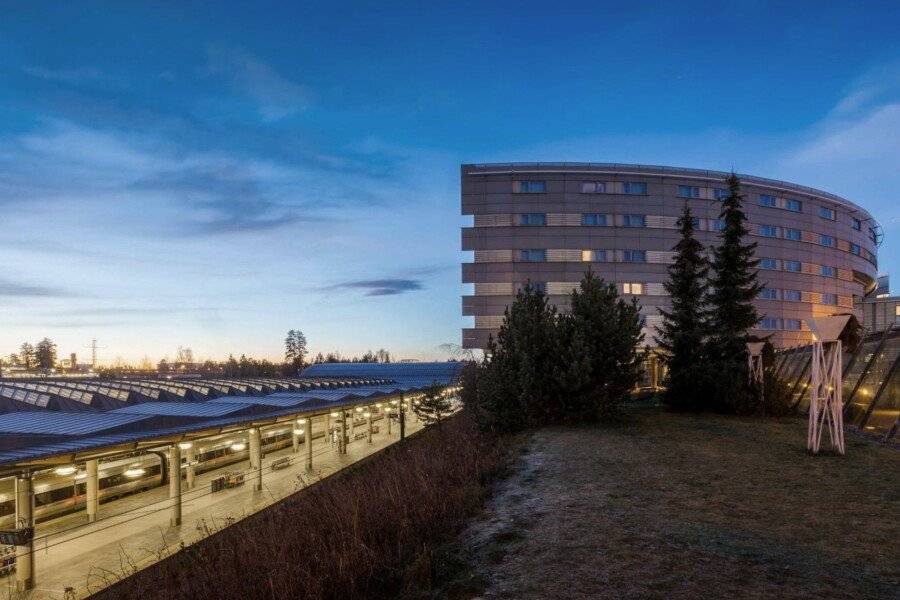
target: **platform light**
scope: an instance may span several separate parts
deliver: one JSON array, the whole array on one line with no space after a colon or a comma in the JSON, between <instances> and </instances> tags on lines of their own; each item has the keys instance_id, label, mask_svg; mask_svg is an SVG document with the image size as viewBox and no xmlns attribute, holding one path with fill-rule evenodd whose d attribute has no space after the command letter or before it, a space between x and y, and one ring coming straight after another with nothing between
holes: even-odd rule
<instances>
[{"instance_id":1,"label":"platform light","mask_svg":"<svg viewBox=\"0 0 900 600\"><path fill-rule=\"evenodd\" d=\"M333 418L338 418L340 416L339 413L335 412L333 412L329 415Z\"/></svg>"},{"instance_id":2,"label":"platform light","mask_svg":"<svg viewBox=\"0 0 900 600\"><path fill-rule=\"evenodd\" d=\"M66 466L62 466L58 467L54 471L56 475L65 476L73 475L77 471L77 467L70 465Z\"/></svg>"},{"instance_id":3,"label":"platform light","mask_svg":"<svg viewBox=\"0 0 900 600\"><path fill-rule=\"evenodd\" d=\"M363 412L363 408L361 407L356 407L356 412L360 413Z\"/></svg>"},{"instance_id":4,"label":"platform light","mask_svg":"<svg viewBox=\"0 0 900 600\"><path fill-rule=\"evenodd\" d=\"M297 418L297 423L300 424L304 424L306 423L306 419L304 418L299 418L298 420Z\"/></svg>"},{"instance_id":5,"label":"platform light","mask_svg":"<svg viewBox=\"0 0 900 600\"><path fill-rule=\"evenodd\" d=\"M232 450L237 452L242 451L246 448L246 444L242 442L235 442L237 443L233 443L230 447Z\"/></svg>"},{"instance_id":6,"label":"platform light","mask_svg":"<svg viewBox=\"0 0 900 600\"><path fill-rule=\"evenodd\" d=\"M396 406L398 404L398 400L393 400L389 403L392 405Z\"/></svg>"},{"instance_id":7,"label":"platform light","mask_svg":"<svg viewBox=\"0 0 900 600\"><path fill-rule=\"evenodd\" d=\"M124 476L131 478L136 478L141 476L145 474L145 469L138 466L133 466L124 471Z\"/></svg>"},{"instance_id":8,"label":"platform light","mask_svg":"<svg viewBox=\"0 0 900 600\"><path fill-rule=\"evenodd\" d=\"M297 435L303 435L304 433L304 429L300 428L297 428L293 430L293 433Z\"/></svg>"},{"instance_id":9,"label":"platform light","mask_svg":"<svg viewBox=\"0 0 900 600\"><path fill-rule=\"evenodd\" d=\"M368 412L364 412L363 415L367 419L371 417L371 413L367 411Z\"/></svg>"},{"instance_id":10,"label":"platform light","mask_svg":"<svg viewBox=\"0 0 900 600\"><path fill-rule=\"evenodd\" d=\"M178 443L178 445L179 449L186 450L192 448L193 444L190 442L182 442Z\"/></svg>"},{"instance_id":11,"label":"platform light","mask_svg":"<svg viewBox=\"0 0 900 600\"><path fill-rule=\"evenodd\" d=\"M377 403L376 402L375 407L380 409L382 407L382 403Z\"/></svg>"}]
</instances>

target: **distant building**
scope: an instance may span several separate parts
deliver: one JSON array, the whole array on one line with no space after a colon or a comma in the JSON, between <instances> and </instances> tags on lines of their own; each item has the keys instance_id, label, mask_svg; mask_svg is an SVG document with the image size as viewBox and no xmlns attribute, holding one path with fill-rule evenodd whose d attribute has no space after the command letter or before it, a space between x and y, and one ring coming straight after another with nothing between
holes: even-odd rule
<instances>
[{"instance_id":1,"label":"distant building","mask_svg":"<svg viewBox=\"0 0 900 600\"><path fill-rule=\"evenodd\" d=\"M877 278L878 286L874 293L857 302L857 309L861 311L863 325L870 332L880 332L892 327L900 329L900 296L890 296L889 275L882 275Z\"/></svg>"},{"instance_id":2,"label":"distant building","mask_svg":"<svg viewBox=\"0 0 900 600\"><path fill-rule=\"evenodd\" d=\"M721 224L719 217L727 173L694 169L636 165L581 163L464 164L461 168L461 214L472 215L472 225L462 229L462 250L473 252L473 261L462 265L463 283L473 284L473 294L462 297L462 313L475 321L461 333L463 348L484 348L490 334L496 336L505 308L528 281L544 290L561 311L568 309L569 295L588 268L616 286L626 298L638 297L645 317L647 342L652 345L652 333L661 320L658 309L671 306L663 286L678 236L676 221L686 201L696 218L697 238L706 245L716 244ZM876 290L877 256L881 227L865 209L839 196L793 183L740 175L751 240L758 244L760 280L765 286L756 303L762 319L753 333L770 338L778 348L811 341L805 319L855 310L864 319L858 302Z\"/></svg>"}]
</instances>

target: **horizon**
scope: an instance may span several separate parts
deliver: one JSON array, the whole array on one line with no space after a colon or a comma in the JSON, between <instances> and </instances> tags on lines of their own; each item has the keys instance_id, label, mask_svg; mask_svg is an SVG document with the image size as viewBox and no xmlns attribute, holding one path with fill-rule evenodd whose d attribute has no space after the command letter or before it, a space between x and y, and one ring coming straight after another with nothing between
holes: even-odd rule
<instances>
[{"instance_id":1,"label":"horizon","mask_svg":"<svg viewBox=\"0 0 900 600\"><path fill-rule=\"evenodd\" d=\"M282 361L284 336L290 328L305 332L311 355L336 351L348 357L384 348L396 359L447 360L441 344L460 343L464 286L460 281L460 227L459 168L464 163L553 161L639 163L737 172L800 184L842 196L869 211L885 230L878 271L900 277L900 211L894 198L900 185L900 5L884 2L880 11L800 2L786 8L748 0L723 9L694 1L671 8L605 6L575 4L544 16L542 3L516 3L512 9L455 3L411 10L393 6L345 8L316 3L300 7L222 5L215 13L196 6L33 5L8 9L0 26L0 102L0 200L6 224L0 273L0 357L47 336L57 343L61 359L73 352L88 363L92 338L99 340L101 365L175 357L178 346L191 347L197 360L225 360L230 355ZM772 30L773 14L791 26Z\"/></svg>"}]
</instances>

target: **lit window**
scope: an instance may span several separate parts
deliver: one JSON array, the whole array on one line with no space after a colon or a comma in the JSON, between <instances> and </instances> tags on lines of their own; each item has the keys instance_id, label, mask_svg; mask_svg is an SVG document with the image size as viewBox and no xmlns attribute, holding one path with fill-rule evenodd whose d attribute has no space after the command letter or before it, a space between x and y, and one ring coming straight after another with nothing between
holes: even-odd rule
<instances>
[{"instance_id":1,"label":"lit window","mask_svg":"<svg viewBox=\"0 0 900 600\"><path fill-rule=\"evenodd\" d=\"M623 250L623 262L646 262L646 255L645 251L641 250Z\"/></svg>"},{"instance_id":2,"label":"lit window","mask_svg":"<svg viewBox=\"0 0 900 600\"><path fill-rule=\"evenodd\" d=\"M759 194L759 205L767 207L777 207L777 201L776 197L771 195L765 194Z\"/></svg>"},{"instance_id":3,"label":"lit window","mask_svg":"<svg viewBox=\"0 0 900 600\"><path fill-rule=\"evenodd\" d=\"M647 195L647 184L644 182L624 182L624 194L641 195Z\"/></svg>"},{"instance_id":4,"label":"lit window","mask_svg":"<svg viewBox=\"0 0 900 600\"><path fill-rule=\"evenodd\" d=\"M777 260L772 258L760 258L759 268L767 270L775 270L778 268L777 264Z\"/></svg>"},{"instance_id":5,"label":"lit window","mask_svg":"<svg viewBox=\"0 0 900 600\"><path fill-rule=\"evenodd\" d=\"M802 295L801 291L797 290L783 290L783 299L787 301L791 301L800 302L802 299Z\"/></svg>"},{"instance_id":6,"label":"lit window","mask_svg":"<svg viewBox=\"0 0 900 600\"><path fill-rule=\"evenodd\" d=\"M582 262L606 262L607 258L607 250L582 250Z\"/></svg>"},{"instance_id":7,"label":"lit window","mask_svg":"<svg viewBox=\"0 0 900 600\"><path fill-rule=\"evenodd\" d=\"M581 189L581 193L606 193L606 187L604 182L582 182Z\"/></svg>"},{"instance_id":8,"label":"lit window","mask_svg":"<svg viewBox=\"0 0 900 600\"><path fill-rule=\"evenodd\" d=\"M713 223L713 229L716 231L720 231L724 230L725 226L725 221L723 220L715 220Z\"/></svg>"},{"instance_id":9,"label":"lit window","mask_svg":"<svg viewBox=\"0 0 900 600\"><path fill-rule=\"evenodd\" d=\"M607 218L606 214L596 213L586 213L582 215L582 225L589 226L607 226Z\"/></svg>"},{"instance_id":10,"label":"lit window","mask_svg":"<svg viewBox=\"0 0 900 600\"><path fill-rule=\"evenodd\" d=\"M785 319L785 329L790 330L802 330L802 321L799 319Z\"/></svg>"},{"instance_id":11,"label":"lit window","mask_svg":"<svg viewBox=\"0 0 900 600\"><path fill-rule=\"evenodd\" d=\"M831 220L836 220L836 211L833 209L825 207L819 207L818 214L820 217Z\"/></svg>"},{"instance_id":12,"label":"lit window","mask_svg":"<svg viewBox=\"0 0 900 600\"><path fill-rule=\"evenodd\" d=\"M643 283L623 283L623 293L628 294L639 295L643 293Z\"/></svg>"},{"instance_id":13,"label":"lit window","mask_svg":"<svg viewBox=\"0 0 900 600\"><path fill-rule=\"evenodd\" d=\"M728 189L718 188L714 188L714 198L721 201L728 197L730 193Z\"/></svg>"},{"instance_id":14,"label":"lit window","mask_svg":"<svg viewBox=\"0 0 900 600\"><path fill-rule=\"evenodd\" d=\"M777 237L777 227L772 225L759 225L759 235L767 237Z\"/></svg>"},{"instance_id":15,"label":"lit window","mask_svg":"<svg viewBox=\"0 0 900 600\"><path fill-rule=\"evenodd\" d=\"M900 319L900 304L896 305L895 306L895 317L897 317L899 321Z\"/></svg>"},{"instance_id":16,"label":"lit window","mask_svg":"<svg viewBox=\"0 0 900 600\"><path fill-rule=\"evenodd\" d=\"M800 261L790 260L786 260L784 263L784 270L792 272L802 272L802 265Z\"/></svg>"},{"instance_id":17,"label":"lit window","mask_svg":"<svg viewBox=\"0 0 900 600\"><path fill-rule=\"evenodd\" d=\"M542 226L546 225L546 215L543 213L524 213L519 215L519 225L528 226Z\"/></svg>"},{"instance_id":18,"label":"lit window","mask_svg":"<svg viewBox=\"0 0 900 600\"><path fill-rule=\"evenodd\" d=\"M699 187L683 185L678 185L678 196L684 198L700 198L700 189Z\"/></svg>"},{"instance_id":19,"label":"lit window","mask_svg":"<svg viewBox=\"0 0 900 600\"><path fill-rule=\"evenodd\" d=\"M837 295L832 293L823 293L821 296L823 304L832 305L837 305L838 301Z\"/></svg>"},{"instance_id":20,"label":"lit window","mask_svg":"<svg viewBox=\"0 0 900 600\"><path fill-rule=\"evenodd\" d=\"M776 318L768 318L768 317L760 320L758 328L764 330L776 330L780 329L780 320Z\"/></svg>"},{"instance_id":21,"label":"lit window","mask_svg":"<svg viewBox=\"0 0 900 600\"><path fill-rule=\"evenodd\" d=\"M760 299L777 300L778 298L778 290L773 288L764 288L760 290L759 297Z\"/></svg>"},{"instance_id":22,"label":"lit window","mask_svg":"<svg viewBox=\"0 0 900 600\"><path fill-rule=\"evenodd\" d=\"M520 257L521 261L526 262L542 262L546 261L546 250L542 249L524 249L520 251Z\"/></svg>"},{"instance_id":23,"label":"lit window","mask_svg":"<svg viewBox=\"0 0 900 600\"><path fill-rule=\"evenodd\" d=\"M546 181L515 181L513 189L515 193L546 193Z\"/></svg>"},{"instance_id":24,"label":"lit window","mask_svg":"<svg viewBox=\"0 0 900 600\"><path fill-rule=\"evenodd\" d=\"M623 215L623 227L645 227L645 215L625 214L627 215Z\"/></svg>"},{"instance_id":25,"label":"lit window","mask_svg":"<svg viewBox=\"0 0 900 600\"><path fill-rule=\"evenodd\" d=\"M794 199L785 199L785 209L795 212L802 212L802 202L798 200Z\"/></svg>"},{"instance_id":26,"label":"lit window","mask_svg":"<svg viewBox=\"0 0 900 600\"><path fill-rule=\"evenodd\" d=\"M825 235L820 235L819 240L820 244L826 246L833 247L836 245L835 238L831 236Z\"/></svg>"},{"instance_id":27,"label":"lit window","mask_svg":"<svg viewBox=\"0 0 900 600\"><path fill-rule=\"evenodd\" d=\"M784 229L784 237L791 240L800 241L802 238L802 232L797 229Z\"/></svg>"},{"instance_id":28,"label":"lit window","mask_svg":"<svg viewBox=\"0 0 900 600\"><path fill-rule=\"evenodd\" d=\"M862 226L862 222L860 219L852 218L852 227L854 230L861 231Z\"/></svg>"}]
</instances>

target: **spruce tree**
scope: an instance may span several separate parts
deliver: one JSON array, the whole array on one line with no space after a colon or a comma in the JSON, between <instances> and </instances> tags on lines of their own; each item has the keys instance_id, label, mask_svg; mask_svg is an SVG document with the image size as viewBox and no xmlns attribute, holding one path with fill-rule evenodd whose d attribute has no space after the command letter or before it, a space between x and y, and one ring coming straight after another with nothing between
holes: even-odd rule
<instances>
[{"instance_id":1,"label":"spruce tree","mask_svg":"<svg viewBox=\"0 0 900 600\"><path fill-rule=\"evenodd\" d=\"M710 385L709 395L715 409L741 411L747 402L746 343L749 339L749 330L758 322L760 317L753 303L763 285L758 282L757 260L753 258L757 243L745 243L745 238L749 232L746 226L747 217L743 209L739 178L733 172L727 179L729 194L723 201L720 217L724 222L719 245L714 249L708 298L710 314L710 337L706 349L719 365L707 360L711 369L705 381Z\"/></svg>"},{"instance_id":2,"label":"spruce tree","mask_svg":"<svg viewBox=\"0 0 900 600\"><path fill-rule=\"evenodd\" d=\"M664 360L668 368L664 399L669 406L682 410L694 410L702 407L695 383L695 371L703 367L704 352L707 330L705 304L709 266L704 247L694 236L694 219L686 200L682 213L677 222L681 237L673 249L675 253L674 263L668 267L669 279L663 286L670 297L671 310L658 309L662 316L662 324L657 329L656 343L665 353Z\"/></svg>"},{"instance_id":3,"label":"spruce tree","mask_svg":"<svg viewBox=\"0 0 900 600\"><path fill-rule=\"evenodd\" d=\"M444 396L442 388L438 384L434 384L425 391L424 396L413 405L413 410L418 418L423 422L426 427L435 424L439 424L441 420L450 414L452 406L450 400Z\"/></svg>"}]
</instances>

